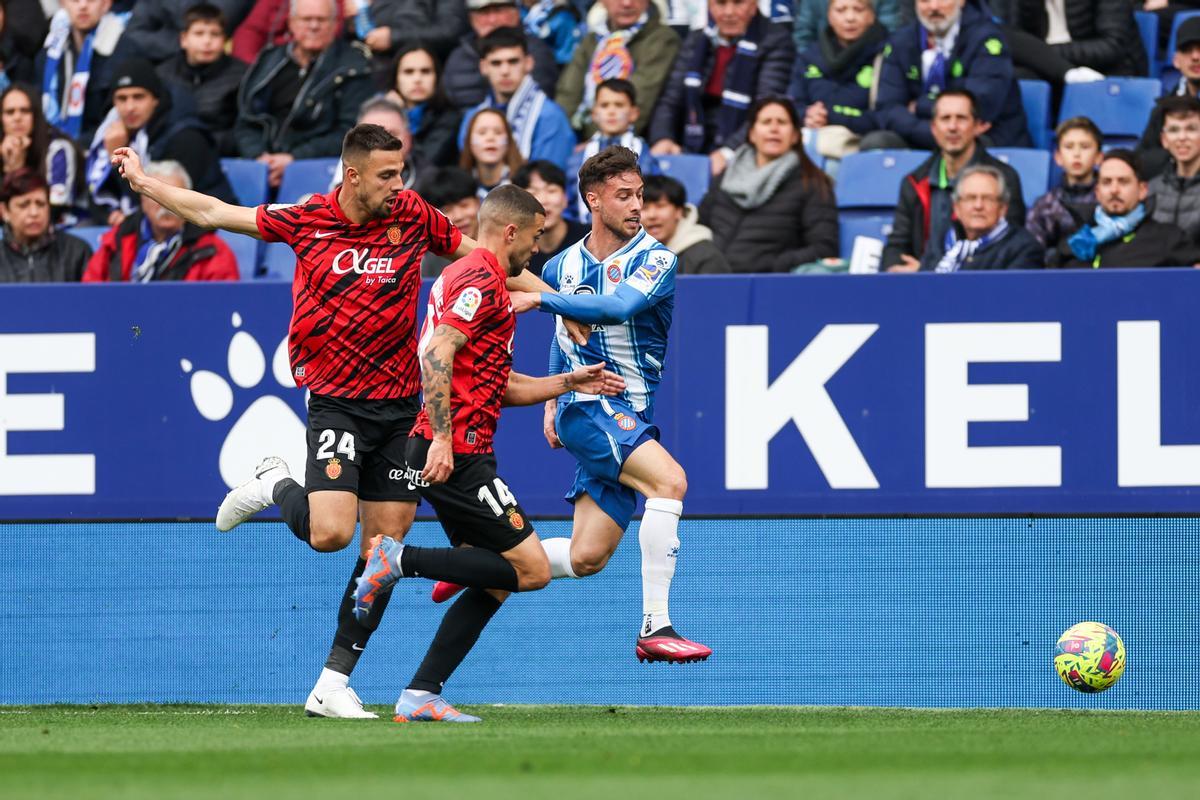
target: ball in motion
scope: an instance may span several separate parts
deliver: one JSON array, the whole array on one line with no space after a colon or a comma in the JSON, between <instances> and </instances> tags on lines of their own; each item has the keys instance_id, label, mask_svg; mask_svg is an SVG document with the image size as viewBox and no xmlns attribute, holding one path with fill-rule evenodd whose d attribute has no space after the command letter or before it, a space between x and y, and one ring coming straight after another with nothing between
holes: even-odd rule
<instances>
[{"instance_id":1,"label":"ball in motion","mask_svg":"<svg viewBox=\"0 0 1200 800\"><path fill-rule=\"evenodd\" d=\"M1124 672L1126 660L1125 646L1116 631L1101 622L1084 621L1072 626L1059 637L1055 650L1054 667L1064 683L1076 690L1085 693L1097 693L1112 687Z\"/></svg>"}]
</instances>

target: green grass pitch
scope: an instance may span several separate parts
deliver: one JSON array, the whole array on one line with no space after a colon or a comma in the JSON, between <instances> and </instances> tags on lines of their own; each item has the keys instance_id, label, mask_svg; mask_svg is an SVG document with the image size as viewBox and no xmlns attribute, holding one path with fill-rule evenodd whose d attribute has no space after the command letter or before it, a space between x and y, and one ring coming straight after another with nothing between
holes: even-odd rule
<instances>
[{"instance_id":1,"label":"green grass pitch","mask_svg":"<svg viewBox=\"0 0 1200 800\"><path fill-rule=\"evenodd\" d=\"M1200 786L1200 713L784 708L464 707L486 718L478 725L396 724L385 718L367 722L308 719L297 706L196 706L0 707L0 798L198 798L280 800L287 798L531 798L630 800L641 798L934 798L1125 797L1133 799L1196 797Z\"/></svg>"}]
</instances>

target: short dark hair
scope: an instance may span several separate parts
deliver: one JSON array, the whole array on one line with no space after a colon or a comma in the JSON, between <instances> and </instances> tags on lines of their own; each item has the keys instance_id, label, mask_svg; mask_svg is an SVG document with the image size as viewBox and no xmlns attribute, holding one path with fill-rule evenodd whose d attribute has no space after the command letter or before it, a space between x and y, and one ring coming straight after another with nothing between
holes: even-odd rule
<instances>
[{"instance_id":1,"label":"short dark hair","mask_svg":"<svg viewBox=\"0 0 1200 800\"><path fill-rule=\"evenodd\" d=\"M957 97L964 98L969 101L972 118L978 119L978 102L975 94L969 90L964 88L950 88L940 92L934 102L934 112L936 116L936 106L943 98L950 97Z\"/></svg>"},{"instance_id":2,"label":"short dark hair","mask_svg":"<svg viewBox=\"0 0 1200 800\"><path fill-rule=\"evenodd\" d=\"M430 205L441 208L476 196L478 187L476 180L466 171L457 167L443 167L429 173L427 178L423 177L418 192Z\"/></svg>"},{"instance_id":3,"label":"short dark hair","mask_svg":"<svg viewBox=\"0 0 1200 800\"><path fill-rule=\"evenodd\" d=\"M1172 94L1158 100L1158 105L1162 112L1164 120L1169 116L1181 116L1200 115L1200 99L1187 95L1176 95Z\"/></svg>"},{"instance_id":4,"label":"short dark hair","mask_svg":"<svg viewBox=\"0 0 1200 800\"><path fill-rule=\"evenodd\" d=\"M359 124L351 128L344 137L341 156L344 165L360 161L374 151L380 150L391 151L400 151L404 148L402 141L380 126L372 124Z\"/></svg>"},{"instance_id":5,"label":"short dark hair","mask_svg":"<svg viewBox=\"0 0 1200 800\"><path fill-rule=\"evenodd\" d=\"M613 145L603 150L585 161L579 170L579 194L586 204L586 194L610 178L631 172L641 175L637 156L631 149L618 145Z\"/></svg>"},{"instance_id":6,"label":"short dark hair","mask_svg":"<svg viewBox=\"0 0 1200 800\"><path fill-rule=\"evenodd\" d=\"M182 31L185 31L197 22L213 22L218 24L224 34L228 34L227 20L222 10L214 4L207 2L200 2L189 7L184 14Z\"/></svg>"},{"instance_id":7,"label":"short dark hair","mask_svg":"<svg viewBox=\"0 0 1200 800\"><path fill-rule=\"evenodd\" d=\"M1104 153L1102 161L1107 161L1113 159L1119 160L1127 164L1135 173L1138 177L1138 181L1143 181L1142 174L1143 164L1141 159L1135 151L1125 148L1115 148Z\"/></svg>"},{"instance_id":8,"label":"short dark hair","mask_svg":"<svg viewBox=\"0 0 1200 800\"><path fill-rule=\"evenodd\" d=\"M527 56L529 52L529 45L525 34L522 29L515 27L500 27L478 40L477 47L480 60L484 59L495 50L514 47L519 47Z\"/></svg>"},{"instance_id":9,"label":"short dark hair","mask_svg":"<svg viewBox=\"0 0 1200 800\"><path fill-rule=\"evenodd\" d=\"M0 203L7 204L13 198L39 190L49 193L48 181L37 171L29 168L21 168L6 175L0 187Z\"/></svg>"},{"instance_id":10,"label":"short dark hair","mask_svg":"<svg viewBox=\"0 0 1200 800\"><path fill-rule=\"evenodd\" d=\"M630 80L619 78L610 78L603 81L597 86L596 91L597 97L600 90L604 89L626 95L633 106L637 106L637 93L634 85Z\"/></svg>"},{"instance_id":11,"label":"short dark hair","mask_svg":"<svg viewBox=\"0 0 1200 800\"><path fill-rule=\"evenodd\" d=\"M524 227L530 224L537 215L545 216L545 209L537 199L525 189L512 184L506 184L497 187L490 192L481 204L479 218L482 226L515 224L519 227Z\"/></svg>"},{"instance_id":12,"label":"short dark hair","mask_svg":"<svg viewBox=\"0 0 1200 800\"><path fill-rule=\"evenodd\" d=\"M1095 123L1089 118L1085 116L1077 116L1068 119L1059 124L1055 131L1056 141L1061 141L1065 134L1073 130L1080 130L1085 132L1093 138L1099 148L1103 143L1103 134Z\"/></svg>"},{"instance_id":13,"label":"short dark hair","mask_svg":"<svg viewBox=\"0 0 1200 800\"><path fill-rule=\"evenodd\" d=\"M682 209L686 207L687 199L685 187L677 180L671 177L663 175L650 175L644 177L643 201L647 203L655 203L665 200L677 208Z\"/></svg>"},{"instance_id":14,"label":"short dark hair","mask_svg":"<svg viewBox=\"0 0 1200 800\"><path fill-rule=\"evenodd\" d=\"M546 183L557 185L565 190L566 186L566 176L564 171L554 163L544 160L534 160L524 164L512 175L512 183L523 189L528 189L533 176L537 176Z\"/></svg>"}]
</instances>

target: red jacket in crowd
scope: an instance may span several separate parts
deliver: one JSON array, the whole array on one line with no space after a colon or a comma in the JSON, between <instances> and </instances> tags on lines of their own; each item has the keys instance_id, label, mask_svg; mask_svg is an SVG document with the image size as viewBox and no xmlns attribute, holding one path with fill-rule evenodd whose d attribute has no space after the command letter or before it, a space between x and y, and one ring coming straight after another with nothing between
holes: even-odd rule
<instances>
[{"instance_id":1,"label":"red jacket in crowd","mask_svg":"<svg viewBox=\"0 0 1200 800\"><path fill-rule=\"evenodd\" d=\"M175 257L153 280L183 280L192 281L239 280L239 273L236 258L230 249L215 233L186 224L183 231L183 242ZM129 281L141 241L139 234L143 214L139 211L103 235L97 249L90 259L82 279L84 282Z\"/></svg>"}]
</instances>

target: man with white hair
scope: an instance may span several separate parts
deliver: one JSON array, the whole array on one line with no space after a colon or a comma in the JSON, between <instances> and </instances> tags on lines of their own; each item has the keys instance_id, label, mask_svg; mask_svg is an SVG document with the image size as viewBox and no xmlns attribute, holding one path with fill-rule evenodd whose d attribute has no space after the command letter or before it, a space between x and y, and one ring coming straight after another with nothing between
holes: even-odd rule
<instances>
[{"instance_id":1,"label":"man with white hair","mask_svg":"<svg viewBox=\"0 0 1200 800\"><path fill-rule=\"evenodd\" d=\"M993 20L982 0L915 0L917 20L897 30L886 47L877 97L877 117L885 130L872 132L863 138L862 148L913 148L931 150L936 146L930 127L934 104L939 94L949 89L967 89L975 96L989 146L1032 147L1012 60L1003 31Z\"/></svg>"},{"instance_id":2,"label":"man with white hair","mask_svg":"<svg viewBox=\"0 0 1200 800\"><path fill-rule=\"evenodd\" d=\"M147 196L142 196L140 209L104 234L84 273L83 282L119 281L144 282L170 280L238 280L239 274L235 256L217 234L191 224ZM158 161L146 167L146 174L174 186L191 190L192 182L185 168L177 161Z\"/></svg>"},{"instance_id":3,"label":"man with white hair","mask_svg":"<svg viewBox=\"0 0 1200 800\"><path fill-rule=\"evenodd\" d=\"M1044 267L1044 252L1039 242L1025 228L1007 223L1006 215L1011 198L1011 189L1002 171L990 165L978 164L966 167L958 176L953 193L953 220L941 241L931 241L921 260L921 271L954 272L962 270L1034 269Z\"/></svg>"},{"instance_id":4,"label":"man with white hair","mask_svg":"<svg viewBox=\"0 0 1200 800\"><path fill-rule=\"evenodd\" d=\"M350 43L338 37L338 3L334 0L292 0L288 24L292 38L289 43L265 50L256 60L242 81L238 99L238 118L234 133L239 156L257 159L268 166L270 186L277 187L288 164L295 159L339 156L344 134L356 124L357 111L373 92L369 51L360 43Z\"/></svg>"}]
</instances>

